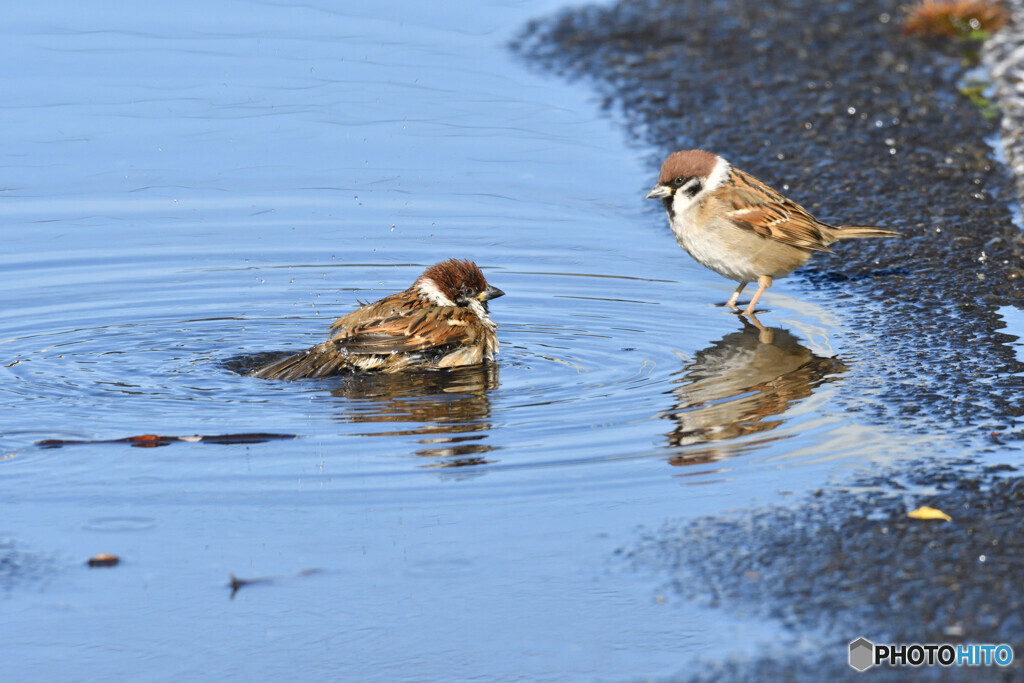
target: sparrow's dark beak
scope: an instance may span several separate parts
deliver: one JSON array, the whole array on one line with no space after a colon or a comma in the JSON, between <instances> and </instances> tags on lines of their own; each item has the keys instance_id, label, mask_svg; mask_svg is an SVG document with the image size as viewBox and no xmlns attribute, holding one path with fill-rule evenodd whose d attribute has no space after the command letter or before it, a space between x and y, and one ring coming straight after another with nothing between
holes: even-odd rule
<instances>
[{"instance_id":1,"label":"sparrow's dark beak","mask_svg":"<svg viewBox=\"0 0 1024 683\"><path fill-rule=\"evenodd\" d=\"M484 302L504 296L505 292L492 286L488 286L486 290L480 293L477 298L482 302Z\"/></svg>"},{"instance_id":2,"label":"sparrow's dark beak","mask_svg":"<svg viewBox=\"0 0 1024 683\"><path fill-rule=\"evenodd\" d=\"M671 196L672 190L668 185L660 184L652 188L646 196L649 199L663 199Z\"/></svg>"}]
</instances>

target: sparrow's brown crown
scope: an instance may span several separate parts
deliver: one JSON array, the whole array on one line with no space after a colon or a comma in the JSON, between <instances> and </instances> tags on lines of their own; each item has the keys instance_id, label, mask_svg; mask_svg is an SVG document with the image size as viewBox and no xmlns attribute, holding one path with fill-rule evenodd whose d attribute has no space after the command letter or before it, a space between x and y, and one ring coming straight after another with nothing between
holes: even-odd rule
<instances>
[{"instance_id":1,"label":"sparrow's brown crown","mask_svg":"<svg viewBox=\"0 0 1024 683\"><path fill-rule=\"evenodd\" d=\"M681 177L690 178L694 177L706 178L710 175L718 160L716 155L703 150L683 150L671 154L662 165L659 178L659 184L669 184L675 179Z\"/></svg>"},{"instance_id":2,"label":"sparrow's brown crown","mask_svg":"<svg viewBox=\"0 0 1024 683\"><path fill-rule=\"evenodd\" d=\"M448 259L430 267L418 278L417 282L431 281L438 290L442 294L452 301L475 298L483 292L488 291L488 283L477 265L473 262L468 260Z\"/></svg>"}]
</instances>

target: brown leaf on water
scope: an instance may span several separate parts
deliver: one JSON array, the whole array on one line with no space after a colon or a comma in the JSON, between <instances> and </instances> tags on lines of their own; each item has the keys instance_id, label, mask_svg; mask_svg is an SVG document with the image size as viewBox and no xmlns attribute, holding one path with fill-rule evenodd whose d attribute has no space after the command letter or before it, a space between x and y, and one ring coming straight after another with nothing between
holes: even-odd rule
<instances>
[{"instance_id":1,"label":"brown leaf on water","mask_svg":"<svg viewBox=\"0 0 1024 683\"><path fill-rule=\"evenodd\" d=\"M109 553L100 553L95 555L86 562L89 567L112 567L118 565L121 559L116 555Z\"/></svg>"}]
</instances>

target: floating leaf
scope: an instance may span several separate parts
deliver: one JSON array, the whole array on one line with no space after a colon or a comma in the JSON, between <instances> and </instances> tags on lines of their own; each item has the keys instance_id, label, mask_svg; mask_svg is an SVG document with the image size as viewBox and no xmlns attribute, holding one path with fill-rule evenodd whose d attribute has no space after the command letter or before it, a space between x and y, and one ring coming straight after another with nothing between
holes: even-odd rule
<instances>
[{"instance_id":1,"label":"floating leaf","mask_svg":"<svg viewBox=\"0 0 1024 683\"><path fill-rule=\"evenodd\" d=\"M952 518L941 510L927 506L922 506L910 512L909 511L908 516L915 519L931 520L932 519L941 519L947 521L952 521Z\"/></svg>"},{"instance_id":2,"label":"floating leaf","mask_svg":"<svg viewBox=\"0 0 1024 683\"><path fill-rule=\"evenodd\" d=\"M90 567L112 567L120 563L120 558L116 555L108 553L99 553L88 560L87 565Z\"/></svg>"}]
</instances>

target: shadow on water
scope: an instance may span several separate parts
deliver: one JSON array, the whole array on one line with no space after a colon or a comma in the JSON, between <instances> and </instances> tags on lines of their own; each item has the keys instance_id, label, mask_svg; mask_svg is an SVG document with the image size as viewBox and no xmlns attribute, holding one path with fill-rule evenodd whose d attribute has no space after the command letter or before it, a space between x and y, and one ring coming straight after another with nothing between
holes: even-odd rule
<instances>
[{"instance_id":1,"label":"shadow on water","mask_svg":"<svg viewBox=\"0 0 1024 683\"><path fill-rule=\"evenodd\" d=\"M849 368L839 357L823 357L804 347L791 332L782 328L767 328L768 335L742 318L743 330L729 334L696 354L695 360L681 369L670 392L676 405L662 415L676 423L667 436L670 446L676 448L711 442L726 442L711 448L687 451L669 458L670 465L681 466L712 462L737 454L752 444L728 443L744 436L771 431L784 423L783 414L795 402L809 396L821 383L834 381ZM758 444L789 437L783 435L759 440Z\"/></svg>"},{"instance_id":2,"label":"shadow on water","mask_svg":"<svg viewBox=\"0 0 1024 683\"><path fill-rule=\"evenodd\" d=\"M58 559L28 548L23 544L11 537L4 535L0 535L0 590L6 592L20 586L45 584L56 572L59 565Z\"/></svg>"},{"instance_id":3,"label":"shadow on water","mask_svg":"<svg viewBox=\"0 0 1024 683\"><path fill-rule=\"evenodd\" d=\"M327 379L302 380L282 383L305 387L318 386L338 400L336 420L345 423L390 423L394 428L363 432L353 436L421 436L419 443L425 447L415 451L415 455L446 460L430 463L427 468L456 467L487 464L491 462L482 455L496 448L484 442L491 430L491 402L487 394L499 385L499 370L497 364L488 364L452 369L428 369L391 374L370 372L341 374ZM246 375L265 364L290 354L286 352L264 352L229 359L224 365L233 372Z\"/></svg>"}]
</instances>

